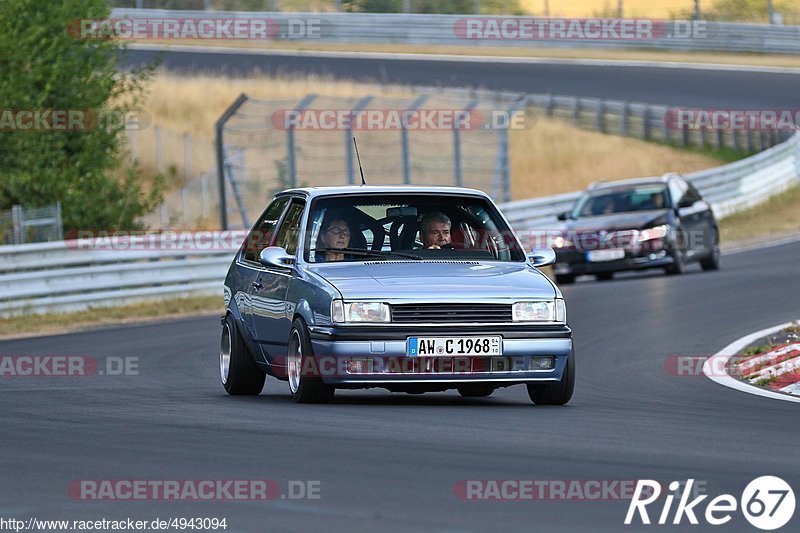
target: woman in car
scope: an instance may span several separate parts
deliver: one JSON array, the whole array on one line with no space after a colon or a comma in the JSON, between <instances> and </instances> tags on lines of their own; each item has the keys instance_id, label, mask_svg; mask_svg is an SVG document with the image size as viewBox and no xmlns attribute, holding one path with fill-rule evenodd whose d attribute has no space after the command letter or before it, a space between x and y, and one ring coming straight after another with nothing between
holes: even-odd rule
<instances>
[{"instance_id":1,"label":"woman in car","mask_svg":"<svg viewBox=\"0 0 800 533\"><path fill-rule=\"evenodd\" d=\"M315 262L341 261L347 258L344 252L338 252L334 250L345 249L349 247L352 233L352 229L349 223L340 216L336 215L326 216L316 242Z\"/></svg>"}]
</instances>

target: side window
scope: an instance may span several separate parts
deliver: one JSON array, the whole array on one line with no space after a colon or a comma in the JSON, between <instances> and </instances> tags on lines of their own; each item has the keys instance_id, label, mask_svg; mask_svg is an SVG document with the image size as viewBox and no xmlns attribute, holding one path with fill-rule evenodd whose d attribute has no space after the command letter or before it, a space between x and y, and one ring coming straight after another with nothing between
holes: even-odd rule
<instances>
[{"instance_id":1,"label":"side window","mask_svg":"<svg viewBox=\"0 0 800 533\"><path fill-rule=\"evenodd\" d=\"M689 183L688 186L687 197L696 202L702 200L702 197L699 192L693 185Z\"/></svg>"},{"instance_id":2,"label":"side window","mask_svg":"<svg viewBox=\"0 0 800 533\"><path fill-rule=\"evenodd\" d=\"M244 247L243 259L248 261L257 262L259 261L260 252L270 244L276 227L285 208L288 202L288 198L280 198L272 202L265 211L260 219L248 235Z\"/></svg>"},{"instance_id":3,"label":"side window","mask_svg":"<svg viewBox=\"0 0 800 533\"><path fill-rule=\"evenodd\" d=\"M285 248L288 254L293 255L296 253L302 218L305 208L305 202L299 201L293 201L288 210L286 215L279 228L275 245Z\"/></svg>"},{"instance_id":4,"label":"side window","mask_svg":"<svg viewBox=\"0 0 800 533\"><path fill-rule=\"evenodd\" d=\"M672 179L674 180L670 180L668 186L672 204L673 206L677 206L686 194L688 187L686 183L680 180Z\"/></svg>"}]
</instances>

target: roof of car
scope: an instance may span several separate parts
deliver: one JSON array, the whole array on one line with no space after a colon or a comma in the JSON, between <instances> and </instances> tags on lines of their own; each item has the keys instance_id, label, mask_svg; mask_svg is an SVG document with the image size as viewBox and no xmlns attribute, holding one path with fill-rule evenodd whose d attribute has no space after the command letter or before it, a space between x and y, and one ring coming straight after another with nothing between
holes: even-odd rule
<instances>
[{"instance_id":1,"label":"roof of car","mask_svg":"<svg viewBox=\"0 0 800 533\"><path fill-rule=\"evenodd\" d=\"M593 182L589 187L589 190L593 190L609 188L616 188L628 186L659 184L665 184L672 178L683 178L680 175L672 173L657 177L646 177L612 181Z\"/></svg>"},{"instance_id":2,"label":"roof of car","mask_svg":"<svg viewBox=\"0 0 800 533\"><path fill-rule=\"evenodd\" d=\"M308 187L288 189L283 191L276 196L291 194L302 194L310 198L327 196L365 194L404 194L417 193L440 194L459 194L478 195L484 197L489 197L486 193L480 190L457 187L435 186L400 186L366 185L359 186L353 185L347 186Z\"/></svg>"}]
</instances>

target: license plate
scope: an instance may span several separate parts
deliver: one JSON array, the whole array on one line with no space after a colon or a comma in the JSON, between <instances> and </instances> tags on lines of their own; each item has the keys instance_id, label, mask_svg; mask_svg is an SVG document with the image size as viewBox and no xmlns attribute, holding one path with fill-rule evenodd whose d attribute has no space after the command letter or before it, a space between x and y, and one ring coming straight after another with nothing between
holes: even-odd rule
<instances>
[{"instance_id":1,"label":"license plate","mask_svg":"<svg viewBox=\"0 0 800 533\"><path fill-rule=\"evenodd\" d=\"M610 249L608 250L599 250L591 251L587 252L587 261L592 262L598 262L611 261L625 258L625 251L622 249Z\"/></svg>"},{"instance_id":2,"label":"license plate","mask_svg":"<svg viewBox=\"0 0 800 533\"><path fill-rule=\"evenodd\" d=\"M502 338L498 336L479 336L475 337L412 337L407 340L407 356L413 357L422 356L459 356L502 355Z\"/></svg>"}]
</instances>

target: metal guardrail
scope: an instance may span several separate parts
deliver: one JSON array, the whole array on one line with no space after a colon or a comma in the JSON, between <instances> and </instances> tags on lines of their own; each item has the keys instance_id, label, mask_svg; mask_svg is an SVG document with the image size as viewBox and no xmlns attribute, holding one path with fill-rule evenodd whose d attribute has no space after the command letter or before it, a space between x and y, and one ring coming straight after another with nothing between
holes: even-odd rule
<instances>
[{"instance_id":1,"label":"metal guardrail","mask_svg":"<svg viewBox=\"0 0 800 533\"><path fill-rule=\"evenodd\" d=\"M222 11L217 12L172 10L117 8L112 11L112 18L141 18L200 19L212 17L237 18L266 17L283 28L293 25L292 40L303 42L362 44L431 45L465 45L487 47L577 47L627 49L654 49L680 51L715 51L800 54L800 26L788 26L702 21L699 26L690 21L653 21L652 37L631 39L543 38L467 38L461 29L465 26L467 19L475 19L476 15L448 15L373 13L305 13ZM313 23L313 31L300 31L306 23ZM532 19L532 17L507 17L502 19Z\"/></svg>"},{"instance_id":2,"label":"metal guardrail","mask_svg":"<svg viewBox=\"0 0 800 533\"><path fill-rule=\"evenodd\" d=\"M0 247L0 315L5 317L57 311L64 312L83 310L94 307L125 305L142 301L221 293L221 284L233 255L232 251L218 251L169 249L169 243L163 244L167 249L136 250L132 249L85 249L79 240Z\"/></svg>"},{"instance_id":3,"label":"metal guardrail","mask_svg":"<svg viewBox=\"0 0 800 533\"><path fill-rule=\"evenodd\" d=\"M57 311L64 312L103 306L123 305L140 301L207 294L221 294L221 283L233 255L232 251L211 251L200 249L132 249L116 250L112 246L105 249L83 249L79 240L0 247L0 317ZM747 208L800 181L800 132L789 140L752 157L720 167L687 175L711 203L718 216L724 216ZM546 229L555 222L554 216L570 207L580 193L576 192L503 204L499 206L516 231Z\"/></svg>"}]
</instances>

